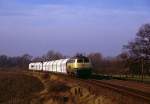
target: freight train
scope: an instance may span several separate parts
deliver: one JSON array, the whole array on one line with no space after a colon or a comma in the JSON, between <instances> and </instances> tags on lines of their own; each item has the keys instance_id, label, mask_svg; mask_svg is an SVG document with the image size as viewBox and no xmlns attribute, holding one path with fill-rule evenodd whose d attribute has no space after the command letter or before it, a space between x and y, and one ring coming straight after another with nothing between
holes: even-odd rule
<instances>
[{"instance_id":1,"label":"freight train","mask_svg":"<svg viewBox=\"0 0 150 104\"><path fill-rule=\"evenodd\" d=\"M91 75L92 71L92 66L91 62L88 57L82 56L79 57L79 56L75 57L65 59L61 59L52 61L40 62L33 62L29 64L29 70L36 71L52 72L57 73L61 73L77 77L89 77Z\"/></svg>"}]
</instances>

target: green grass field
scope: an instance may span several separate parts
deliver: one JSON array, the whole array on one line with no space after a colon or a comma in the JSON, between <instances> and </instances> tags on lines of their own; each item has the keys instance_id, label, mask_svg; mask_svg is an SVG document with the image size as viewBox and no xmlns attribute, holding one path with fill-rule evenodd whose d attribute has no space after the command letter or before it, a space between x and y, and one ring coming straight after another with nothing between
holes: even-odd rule
<instances>
[{"instance_id":1,"label":"green grass field","mask_svg":"<svg viewBox=\"0 0 150 104\"><path fill-rule=\"evenodd\" d=\"M97 79L115 79L124 80L135 81L142 82L150 84L150 76L148 75L144 75L142 80L142 76L140 75L132 75L131 74L129 75L130 74L126 75L121 74L123 75L119 74L121 75L117 74L95 74L94 72L93 76L96 76Z\"/></svg>"},{"instance_id":2,"label":"green grass field","mask_svg":"<svg viewBox=\"0 0 150 104\"><path fill-rule=\"evenodd\" d=\"M143 80L141 75L102 75L105 76L111 76L111 78L116 79L124 80L135 81L141 82L150 83L150 76L146 75L143 76Z\"/></svg>"},{"instance_id":3,"label":"green grass field","mask_svg":"<svg viewBox=\"0 0 150 104\"><path fill-rule=\"evenodd\" d=\"M112 77L117 79L118 77L118 79L121 78L119 79L129 80L143 82L150 83L150 76L146 75L143 76L143 80L141 75L112 75Z\"/></svg>"}]
</instances>

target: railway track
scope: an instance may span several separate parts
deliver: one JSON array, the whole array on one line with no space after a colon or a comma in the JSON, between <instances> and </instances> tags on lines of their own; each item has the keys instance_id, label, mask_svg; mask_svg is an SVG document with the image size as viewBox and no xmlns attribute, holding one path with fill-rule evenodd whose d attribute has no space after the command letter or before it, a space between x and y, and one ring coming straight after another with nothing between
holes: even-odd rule
<instances>
[{"instance_id":1,"label":"railway track","mask_svg":"<svg viewBox=\"0 0 150 104\"><path fill-rule=\"evenodd\" d=\"M120 85L117 85L106 82L100 80L88 79L90 80L85 81L87 80L81 80L89 84L99 87L101 87L105 88L118 92L127 96L129 95L134 97L142 99L147 101L150 102L150 93L141 91L141 90L136 89Z\"/></svg>"}]
</instances>

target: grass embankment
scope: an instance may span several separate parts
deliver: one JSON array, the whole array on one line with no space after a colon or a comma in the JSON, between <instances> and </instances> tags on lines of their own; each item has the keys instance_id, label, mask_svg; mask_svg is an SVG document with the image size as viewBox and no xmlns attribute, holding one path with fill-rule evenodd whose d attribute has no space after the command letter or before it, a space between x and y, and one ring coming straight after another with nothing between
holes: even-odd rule
<instances>
[{"instance_id":1,"label":"grass embankment","mask_svg":"<svg viewBox=\"0 0 150 104\"><path fill-rule=\"evenodd\" d=\"M34 93L39 92L44 88L43 84L40 81L40 80L35 77L29 76L21 73L1 72L0 73L0 104L29 104L29 103L33 96L34 98Z\"/></svg>"},{"instance_id":2,"label":"grass embankment","mask_svg":"<svg viewBox=\"0 0 150 104\"><path fill-rule=\"evenodd\" d=\"M63 104L69 101L69 100L72 96L71 97L69 93L70 91L70 86L68 86L64 79L63 79L60 77L56 75L45 73L47 74L41 73L32 73L32 75L38 78L44 85L45 89L38 94L37 93L37 97L34 97L36 98L31 101L35 102L32 104L37 104L37 102L41 102L38 104ZM72 103L68 103L66 104L70 104Z\"/></svg>"},{"instance_id":3,"label":"grass embankment","mask_svg":"<svg viewBox=\"0 0 150 104\"><path fill-rule=\"evenodd\" d=\"M94 85L87 86L87 85L76 80L71 79L67 77L63 77L58 75L50 74L45 74L38 72L30 73L15 72L1 72L0 70L0 104L123 104L121 103L128 104L137 104L141 104L141 102L137 103L133 99L120 94L110 90L104 88L94 87ZM126 99L130 100L126 103L124 102L126 102L125 98Z\"/></svg>"}]
</instances>

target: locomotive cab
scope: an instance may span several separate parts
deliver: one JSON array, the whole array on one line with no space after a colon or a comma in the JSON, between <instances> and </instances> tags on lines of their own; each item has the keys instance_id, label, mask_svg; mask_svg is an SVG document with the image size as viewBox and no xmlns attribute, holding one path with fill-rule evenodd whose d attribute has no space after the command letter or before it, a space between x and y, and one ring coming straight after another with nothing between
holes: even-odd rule
<instances>
[{"instance_id":1,"label":"locomotive cab","mask_svg":"<svg viewBox=\"0 0 150 104\"><path fill-rule=\"evenodd\" d=\"M92 74L91 73L92 66L90 61L89 58L82 56L83 57L79 56L81 57L75 57L70 59L67 63L67 70L68 74L74 75L78 77L88 77Z\"/></svg>"}]
</instances>

